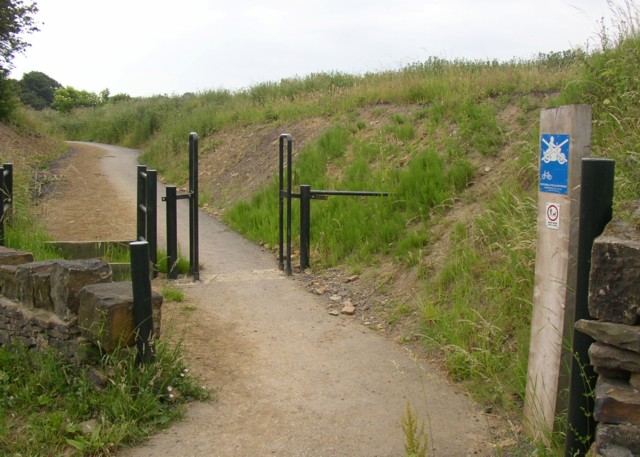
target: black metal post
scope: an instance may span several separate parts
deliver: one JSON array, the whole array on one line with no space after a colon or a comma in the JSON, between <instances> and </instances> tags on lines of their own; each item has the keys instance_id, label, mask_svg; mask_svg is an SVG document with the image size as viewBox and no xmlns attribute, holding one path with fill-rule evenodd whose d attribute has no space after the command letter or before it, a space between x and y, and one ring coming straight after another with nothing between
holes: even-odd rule
<instances>
[{"instance_id":1,"label":"black metal post","mask_svg":"<svg viewBox=\"0 0 640 457\"><path fill-rule=\"evenodd\" d=\"M149 243L145 241L136 241L130 243L131 270L133 299L134 303L133 308L133 312L136 340L138 363L145 364L155 361L155 351L152 340L153 334L152 297L149 266Z\"/></svg>"},{"instance_id":2,"label":"black metal post","mask_svg":"<svg viewBox=\"0 0 640 457\"><path fill-rule=\"evenodd\" d=\"M287 275L292 275L291 253L292 221L292 145L290 137L287 143Z\"/></svg>"},{"instance_id":3,"label":"black metal post","mask_svg":"<svg viewBox=\"0 0 640 457\"><path fill-rule=\"evenodd\" d=\"M278 243L279 247L278 266L280 270L284 270L284 199L286 196L287 202L287 237L286 241L287 245L287 274L291 275L292 271L291 264L291 202L292 194L291 190L292 172L292 137L288 134L281 134L279 138L279 236ZM284 183L284 145L286 140L287 146L287 187L285 192Z\"/></svg>"},{"instance_id":4,"label":"black metal post","mask_svg":"<svg viewBox=\"0 0 640 457\"><path fill-rule=\"evenodd\" d=\"M199 244L198 240L199 236L198 221L198 135L195 131L189 134L189 167L190 171L189 178L189 190L190 198L189 202L190 214L190 271L195 281L199 280Z\"/></svg>"},{"instance_id":5,"label":"black metal post","mask_svg":"<svg viewBox=\"0 0 640 457\"><path fill-rule=\"evenodd\" d=\"M311 189L309 185L301 185L300 188L300 267L302 271L309 267L310 249L310 213L311 193Z\"/></svg>"},{"instance_id":6,"label":"black metal post","mask_svg":"<svg viewBox=\"0 0 640 457\"><path fill-rule=\"evenodd\" d=\"M582 159L582 166L579 234L578 239L576 304L573 322L582 319L590 319L588 311L589 276L591 267L591 252L595 238L601 234L612 216L612 210L615 161L606 159ZM569 386L568 427L565 442L565 456L586 455L594 438L596 425L593 416L594 405L593 394L595 388L596 374L589 362L588 349L593 342L592 337L574 330L572 346L573 357L571 362Z\"/></svg>"},{"instance_id":7,"label":"black metal post","mask_svg":"<svg viewBox=\"0 0 640 457\"><path fill-rule=\"evenodd\" d=\"M149 244L149 252L150 260L153 266L153 277L156 278L158 273L157 268L157 170L147 170L146 189L146 239Z\"/></svg>"},{"instance_id":8,"label":"black metal post","mask_svg":"<svg viewBox=\"0 0 640 457\"><path fill-rule=\"evenodd\" d=\"M5 172L4 167L0 167L0 246L4 246L5 242L5 206L7 199L5 192Z\"/></svg>"},{"instance_id":9,"label":"black metal post","mask_svg":"<svg viewBox=\"0 0 640 457\"><path fill-rule=\"evenodd\" d=\"M14 207L13 194L13 163L3 163L4 175L4 180L5 198L8 199L9 206L7 209L8 214L3 215L10 225L13 221L13 211Z\"/></svg>"},{"instance_id":10,"label":"black metal post","mask_svg":"<svg viewBox=\"0 0 640 457\"><path fill-rule=\"evenodd\" d=\"M166 219L167 241L167 275L168 279L177 279L178 275L177 264L178 260L177 237L177 190L175 186L166 186Z\"/></svg>"},{"instance_id":11,"label":"black metal post","mask_svg":"<svg viewBox=\"0 0 640 457\"><path fill-rule=\"evenodd\" d=\"M136 211L137 219L136 240L138 241L146 239L146 189L147 167L146 165L137 165L137 190Z\"/></svg>"},{"instance_id":12,"label":"black metal post","mask_svg":"<svg viewBox=\"0 0 640 457\"><path fill-rule=\"evenodd\" d=\"M290 136L286 134L281 134L279 138L279 186L278 190L279 212L279 233L278 244L279 248L278 263L278 267L280 270L284 270L284 219L284 142Z\"/></svg>"}]
</instances>

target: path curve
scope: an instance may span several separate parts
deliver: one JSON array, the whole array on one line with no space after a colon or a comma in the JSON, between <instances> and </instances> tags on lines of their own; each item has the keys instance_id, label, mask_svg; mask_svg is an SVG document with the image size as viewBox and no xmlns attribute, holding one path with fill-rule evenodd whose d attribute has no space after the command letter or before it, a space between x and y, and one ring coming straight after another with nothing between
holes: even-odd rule
<instances>
[{"instance_id":1,"label":"path curve","mask_svg":"<svg viewBox=\"0 0 640 457\"><path fill-rule=\"evenodd\" d=\"M436 370L417 360L404 348L346 316L329 316L320 298L304 290L299 282L288 279L276 269L274 257L241 237L213 218L200 212L200 259L204 266L200 282L181 282L187 301L197 305L195 320L201 336L195 349L202 364L210 367L217 375L208 380L218 392L218 401L191 404L187 409L186 419L161 432L141 447L121 450L121 457L165 456L402 456L404 437L400 424L408 402L426 424L433 456L493 455L486 419L479 407L450 385ZM134 195L138 151L114 146L94 145L107 151L102 161L102 171L109 179L120 198L127 199ZM179 204L179 238L183 252L188 252L187 205L183 199ZM164 204L160 200L165 187L158 185L160 247L164 246Z\"/></svg>"}]
</instances>

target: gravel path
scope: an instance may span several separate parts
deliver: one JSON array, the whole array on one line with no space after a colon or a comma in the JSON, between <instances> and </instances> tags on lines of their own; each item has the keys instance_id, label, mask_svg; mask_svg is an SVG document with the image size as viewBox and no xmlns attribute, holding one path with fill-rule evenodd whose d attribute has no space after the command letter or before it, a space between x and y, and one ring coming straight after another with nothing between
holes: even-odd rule
<instances>
[{"instance_id":1,"label":"gravel path","mask_svg":"<svg viewBox=\"0 0 640 457\"><path fill-rule=\"evenodd\" d=\"M189 306L175 307L173 315L188 322L184 335L192 372L207 386L217 391L217 401L193 404L187 409L186 419L159 433L143 446L122 450L118 455L123 457L154 456L404 456L404 436L400 424L408 403L426 425L432 455L445 456L493 455L486 419L479 407L449 384L436 370L415 359L409 351L346 316L330 316L320 298L304 290L300 282L288 279L277 270L273 256L233 232L213 218L200 212L200 258L204 266L199 283L182 280L178 283L185 292ZM136 150L94 144L104 152L101 171L119 197L126 199L135 194ZM183 252L188 252L186 199L179 204L179 237ZM158 220L160 247L164 246L164 218L162 213ZM158 196L164 195L164 187L159 186ZM158 202L163 214L164 203Z\"/></svg>"}]
</instances>

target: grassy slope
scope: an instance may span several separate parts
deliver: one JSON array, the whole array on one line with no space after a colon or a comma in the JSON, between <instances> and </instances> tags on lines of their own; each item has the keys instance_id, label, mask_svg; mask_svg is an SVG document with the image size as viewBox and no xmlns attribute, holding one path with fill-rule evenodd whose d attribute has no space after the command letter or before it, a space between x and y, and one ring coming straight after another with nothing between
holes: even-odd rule
<instances>
[{"instance_id":1,"label":"grassy slope","mask_svg":"<svg viewBox=\"0 0 640 457\"><path fill-rule=\"evenodd\" d=\"M186 179L186 141L189 131L199 131L205 176L217 176L218 182L201 179L205 204L226 211L224 217L234 227L256 240L275 244L276 228L275 160L263 164L260 158L276 152L277 134L295 127L303 131L303 141L297 142L293 176L296 184L306 183L318 188L389 190L396 192L394 198L370 200L331 199L313 207L313 256L318 266L342 265L345 269L376 272L384 264L389 292L409 288L417 292L409 299L390 300L388 308L379 311L395 323L412 322L411 334L419 334L425 346L442 354L453 378L464 382L484 402L509 408L518 405L523 397L528 347L535 245L535 198L537 189L538 123L540 109L571 103L592 103L594 115L593 154L617 159L616 203L638 197L638 83L639 41L626 35L612 46L592 55L571 52L544 56L532 62L447 62L435 59L395 72L358 77L341 74L321 74L260 85L238 94L219 91L178 98L159 97L78 112L62 119L48 113L49 121L70 138L146 147L143 161L158 168L168 181L180 183ZM227 207L239 182L265 188L247 201ZM252 174L238 177L233 165L240 158Z\"/></svg>"}]
</instances>

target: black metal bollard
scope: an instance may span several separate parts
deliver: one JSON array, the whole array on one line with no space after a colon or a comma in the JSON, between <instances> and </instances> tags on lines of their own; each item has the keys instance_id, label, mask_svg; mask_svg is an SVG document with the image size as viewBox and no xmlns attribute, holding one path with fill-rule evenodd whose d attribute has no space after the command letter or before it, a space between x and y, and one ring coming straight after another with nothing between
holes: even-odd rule
<instances>
[{"instance_id":1,"label":"black metal bollard","mask_svg":"<svg viewBox=\"0 0 640 457\"><path fill-rule=\"evenodd\" d=\"M153 343L153 329L152 300L150 274L149 263L150 265L149 248L149 243L145 241L136 241L130 243L131 271L133 299L134 303L133 307L134 329L136 337L137 355L138 364L146 364L155 361L155 349Z\"/></svg>"},{"instance_id":2,"label":"black metal bollard","mask_svg":"<svg viewBox=\"0 0 640 457\"><path fill-rule=\"evenodd\" d=\"M152 273L154 278L157 277L158 272L157 269L157 170L147 170L147 180L146 203L147 210L146 214L147 218L146 224L147 228L147 233L146 238L149 243L149 254L153 269Z\"/></svg>"},{"instance_id":3,"label":"black metal bollard","mask_svg":"<svg viewBox=\"0 0 640 457\"><path fill-rule=\"evenodd\" d=\"M199 280L199 247L198 208L198 135L195 131L189 134L189 159L190 163L189 170L189 197L190 227L190 271L195 281Z\"/></svg>"},{"instance_id":4,"label":"black metal bollard","mask_svg":"<svg viewBox=\"0 0 640 457\"><path fill-rule=\"evenodd\" d=\"M5 180L4 167L0 167L0 246L4 246L5 242L5 210L7 199L7 197L4 190L5 186Z\"/></svg>"},{"instance_id":5,"label":"black metal bollard","mask_svg":"<svg viewBox=\"0 0 640 457\"><path fill-rule=\"evenodd\" d=\"M146 189L147 169L147 165L137 165L137 179L136 177L137 189L136 212L137 223L136 238L138 241L146 239Z\"/></svg>"},{"instance_id":6,"label":"black metal bollard","mask_svg":"<svg viewBox=\"0 0 640 457\"><path fill-rule=\"evenodd\" d=\"M281 134L279 140L279 256L278 265L280 270L284 270L284 213L284 199L286 196L287 202L287 236L286 240L287 248L287 260L286 271L288 275L292 275L291 258L291 210L292 188L292 137L288 134ZM284 185L284 145L286 140L287 146L287 186L285 192Z\"/></svg>"},{"instance_id":7,"label":"black metal bollard","mask_svg":"<svg viewBox=\"0 0 640 457\"><path fill-rule=\"evenodd\" d=\"M168 279L177 279L178 275L177 264L178 260L177 243L177 190L175 186L166 186L166 219L167 241L167 275Z\"/></svg>"},{"instance_id":8,"label":"black metal bollard","mask_svg":"<svg viewBox=\"0 0 640 457\"><path fill-rule=\"evenodd\" d=\"M613 189L614 183L614 161L606 159L582 159L579 241L577 260L577 281L575 315L571 322L572 327L577 320L590 318L588 310L589 276L591 265L591 253L594 241L603 231L612 216ZM591 337L580 332L574 331L572 346L574 356L571 360L569 384L568 426L565 442L565 456L586 455L590 445L584 438L595 436L595 422L592 415L594 408L594 400L592 394L595 388L596 374L589 361L588 348L594 342Z\"/></svg>"},{"instance_id":9,"label":"black metal bollard","mask_svg":"<svg viewBox=\"0 0 640 457\"><path fill-rule=\"evenodd\" d=\"M136 232L136 241L145 240L149 242L150 259L153 265L153 278L157 276L157 170L147 170L147 166L143 165L138 165L137 170L137 192L136 213L137 217Z\"/></svg>"},{"instance_id":10,"label":"black metal bollard","mask_svg":"<svg viewBox=\"0 0 640 457\"><path fill-rule=\"evenodd\" d=\"M302 271L309 267L310 260L310 219L311 187L308 185L300 185L300 267Z\"/></svg>"},{"instance_id":11,"label":"black metal bollard","mask_svg":"<svg viewBox=\"0 0 640 457\"><path fill-rule=\"evenodd\" d=\"M5 240L5 223L11 223L13 215L13 163L5 163L0 169L0 246L4 246Z\"/></svg>"},{"instance_id":12,"label":"black metal bollard","mask_svg":"<svg viewBox=\"0 0 640 457\"><path fill-rule=\"evenodd\" d=\"M4 175L4 182L3 186L5 193L5 199L8 199L8 206L5 212L4 218L10 225L13 221L13 163L3 163Z\"/></svg>"}]
</instances>

